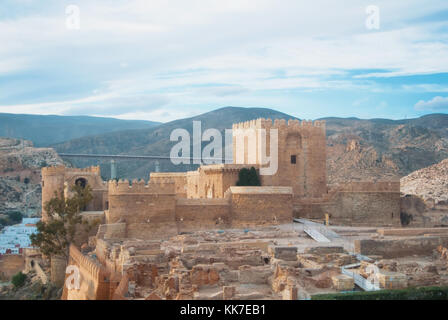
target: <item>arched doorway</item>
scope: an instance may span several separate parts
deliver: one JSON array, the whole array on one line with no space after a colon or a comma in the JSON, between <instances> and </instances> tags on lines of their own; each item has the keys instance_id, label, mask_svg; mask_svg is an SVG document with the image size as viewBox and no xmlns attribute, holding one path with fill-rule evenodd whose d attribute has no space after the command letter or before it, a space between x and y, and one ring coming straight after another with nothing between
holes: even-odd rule
<instances>
[{"instance_id":1,"label":"arched doorway","mask_svg":"<svg viewBox=\"0 0 448 320\"><path fill-rule=\"evenodd\" d=\"M87 181L86 179L81 177L81 178L76 179L75 181L75 185L80 186L83 188L85 188L86 187L88 182Z\"/></svg>"}]
</instances>

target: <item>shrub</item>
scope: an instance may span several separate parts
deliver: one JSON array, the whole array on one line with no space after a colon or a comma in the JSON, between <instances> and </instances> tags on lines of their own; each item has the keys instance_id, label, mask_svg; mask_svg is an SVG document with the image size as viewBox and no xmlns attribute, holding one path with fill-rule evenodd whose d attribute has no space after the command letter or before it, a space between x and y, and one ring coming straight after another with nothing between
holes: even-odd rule
<instances>
[{"instance_id":1,"label":"shrub","mask_svg":"<svg viewBox=\"0 0 448 320\"><path fill-rule=\"evenodd\" d=\"M362 292L353 292L330 294L319 294L311 297L312 300L448 300L448 287L444 286L440 287L433 286L431 287L412 287L404 289L394 290L385 290Z\"/></svg>"},{"instance_id":2,"label":"shrub","mask_svg":"<svg viewBox=\"0 0 448 320\"><path fill-rule=\"evenodd\" d=\"M18 288L24 285L26 279L26 275L24 274L21 271L19 272L13 276L11 281L15 288Z\"/></svg>"},{"instance_id":3,"label":"shrub","mask_svg":"<svg viewBox=\"0 0 448 320\"><path fill-rule=\"evenodd\" d=\"M239 176L238 180L236 184L238 186L259 186L261 185L256 169L253 167L249 168L251 169L243 168L239 171Z\"/></svg>"}]
</instances>

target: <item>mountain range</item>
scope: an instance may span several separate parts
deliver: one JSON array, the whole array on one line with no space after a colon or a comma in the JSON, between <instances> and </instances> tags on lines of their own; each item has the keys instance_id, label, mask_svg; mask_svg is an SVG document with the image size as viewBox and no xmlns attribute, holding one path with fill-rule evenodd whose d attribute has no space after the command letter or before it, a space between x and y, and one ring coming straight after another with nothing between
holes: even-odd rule
<instances>
[{"instance_id":1,"label":"mountain range","mask_svg":"<svg viewBox=\"0 0 448 320\"><path fill-rule=\"evenodd\" d=\"M321 118L326 121L327 135L327 171L329 183L337 183L349 180L397 179L419 169L439 162L448 157L448 114L430 114L419 118L398 120L380 119L336 118ZM107 154L138 155L155 155L168 156L172 147L176 142L170 142L170 133L177 128L186 129L191 135L193 121L201 121L202 129L215 128L221 131L227 128L231 128L233 123L259 118L286 119L295 119L295 117L271 109L255 108L225 107L190 118L176 120L145 129L138 129L112 132L78 138L51 145L60 153ZM147 178L150 171L155 171L156 163L152 160L118 160L118 174L120 178ZM110 173L109 161L87 159L69 159L73 165L82 166L97 164L101 165L104 178L108 178ZM195 169L196 165L174 165L168 160L160 160L157 166L163 171L181 171Z\"/></svg>"},{"instance_id":2,"label":"mountain range","mask_svg":"<svg viewBox=\"0 0 448 320\"><path fill-rule=\"evenodd\" d=\"M134 120L121 120L112 118L108 118L87 116L68 116L46 115L15 114L7 113L0 113L0 137L19 138L29 140L37 147L47 146L53 144L91 135L96 135L108 132L119 131L130 129L146 129L161 124L157 122Z\"/></svg>"}]
</instances>

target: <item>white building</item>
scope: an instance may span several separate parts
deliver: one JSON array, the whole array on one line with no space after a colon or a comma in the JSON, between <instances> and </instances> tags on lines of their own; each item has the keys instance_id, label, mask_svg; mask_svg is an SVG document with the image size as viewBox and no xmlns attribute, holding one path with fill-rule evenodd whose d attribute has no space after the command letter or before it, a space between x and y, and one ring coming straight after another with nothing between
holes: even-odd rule
<instances>
[{"instance_id":1,"label":"white building","mask_svg":"<svg viewBox=\"0 0 448 320\"><path fill-rule=\"evenodd\" d=\"M41 218L23 218L21 223L16 225L5 227L0 234L0 254L4 254L10 251L11 254L19 254L21 248L28 248L31 244L30 235L37 232L36 224Z\"/></svg>"}]
</instances>

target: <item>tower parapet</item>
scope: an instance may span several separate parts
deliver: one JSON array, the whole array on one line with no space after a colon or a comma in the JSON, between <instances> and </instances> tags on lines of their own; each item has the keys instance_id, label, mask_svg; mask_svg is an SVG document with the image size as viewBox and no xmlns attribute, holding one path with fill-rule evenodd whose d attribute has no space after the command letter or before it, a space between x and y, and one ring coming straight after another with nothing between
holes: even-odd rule
<instances>
[{"instance_id":1,"label":"tower parapet","mask_svg":"<svg viewBox=\"0 0 448 320\"><path fill-rule=\"evenodd\" d=\"M325 120L308 120L290 119L287 121L284 119L271 119L259 118L257 119L233 124L232 129L262 129L260 128L269 129L273 128L280 129L288 129L292 128L297 129L306 127L307 128L321 128L325 130L326 123Z\"/></svg>"},{"instance_id":2,"label":"tower parapet","mask_svg":"<svg viewBox=\"0 0 448 320\"><path fill-rule=\"evenodd\" d=\"M147 183L142 179L138 180L136 179L132 181L132 183L128 180L121 179L118 181L114 180L110 180L108 184L109 195L134 194L175 194L175 185L174 181L152 182Z\"/></svg>"}]
</instances>

